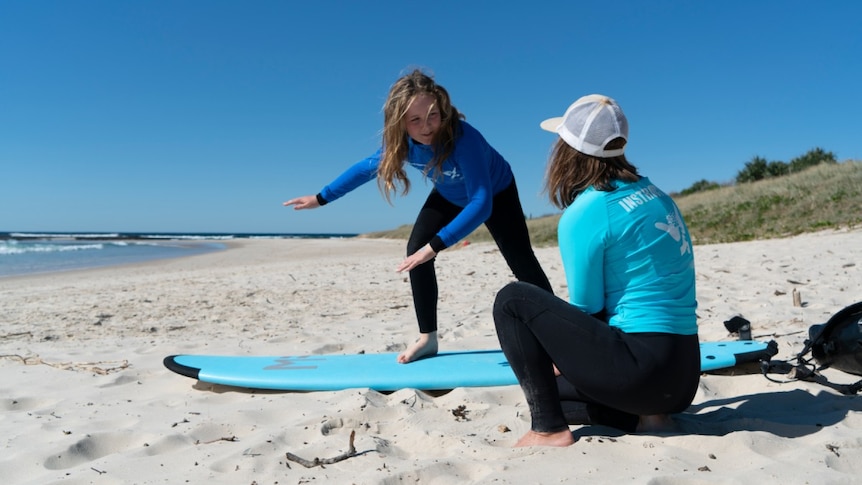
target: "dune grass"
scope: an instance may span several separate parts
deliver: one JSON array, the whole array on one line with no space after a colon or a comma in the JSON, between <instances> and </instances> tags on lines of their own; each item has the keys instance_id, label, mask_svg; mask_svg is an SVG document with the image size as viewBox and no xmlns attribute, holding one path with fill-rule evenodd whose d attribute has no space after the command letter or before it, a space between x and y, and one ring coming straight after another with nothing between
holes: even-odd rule
<instances>
[{"instance_id":1,"label":"dune grass","mask_svg":"<svg viewBox=\"0 0 862 485\"><path fill-rule=\"evenodd\" d=\"M677 199L677 203L688 224L694 243L709 243L742 241L783 237L830 228L854 227L862 223L862 161L852 161L836 164L821 164L798 173L696 193Z\"/></svg>"},{"instance_id":2,"label":"dune grass","mask_svg":"<svg viewBox=\"0 0 862 485\"><path fill-rule=\"evenodd\" d=\"M747 183L733 185L687 195L674 197L688 225L694 244L701 244L742 241L783 237L831 228L855 227L862 224L862 161L847 161L842 163L818 165L794 174ZM560 214L555 214L527 220L533 245L539 247L557 245L556 230ZM365 234L361 237L408 239L412 225L404 225L392 230ZM486 228L482 226L465 239L474 242L493 240Z\"/></svg>"}]
</instances>

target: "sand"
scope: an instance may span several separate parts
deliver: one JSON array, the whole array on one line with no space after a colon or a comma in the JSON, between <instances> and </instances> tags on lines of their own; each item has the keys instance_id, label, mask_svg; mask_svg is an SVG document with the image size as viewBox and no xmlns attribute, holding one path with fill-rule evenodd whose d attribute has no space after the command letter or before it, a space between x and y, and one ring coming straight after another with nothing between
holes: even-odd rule
<instances>
[{"instance_id":1,"label":"sand","mask_svg":"<svg viewBox=\"0 0 862 485\"><path fill-rule=\"evenodd\" d=\"M310 393L254 391L201 383L165 370L162 358L175 353L220 353L242 355L379 352L401 351L417 334L406 276L393 271L403 254L404 241L352 239L348 240L253 240L237 242L223 252L137 265L0 280L0 482L6 484L145 484L166 483L283 484L614 483L684 484L785 483L858 483L862 478L862 397L843 395L812 382L771 383L750 366L704 376L692 407L676 417L679 433L652 435L624 434L611 428L572 426L577 443L564 449L510 447L529 427L529 414L519 387L462 388L432 393L408 389L386 394L366 389ZM752 321L754 338L777 341L782 359L790 359L801 349L809 327L862 297L862 230L820 232L783 239L695 247L701 340L733 340L722 322L737 314ZM485 243L452 248L439 256L441 350L498 349L491 313L495 292L512 278L496 247ZM557 247L536 249L558 296L567 294ZM286 452L310 459L335 457L346 452L353 431L357 455L322 467L307 468L286 459ZM824 373L837 382L855 382L857 377L830 369ZM802 306L793 305L793 289L800 293Z\"/></svg>"}]
</instances>

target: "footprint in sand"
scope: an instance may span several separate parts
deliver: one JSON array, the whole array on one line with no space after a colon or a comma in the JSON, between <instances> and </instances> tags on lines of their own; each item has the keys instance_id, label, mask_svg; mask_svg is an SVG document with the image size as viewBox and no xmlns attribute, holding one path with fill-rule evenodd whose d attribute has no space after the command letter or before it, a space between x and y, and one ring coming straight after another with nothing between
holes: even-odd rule
<instances>
[{"instance_id":1,"label":"footprint in sand","mask_svg":"<svg viewBox=\"0 0 862 485\"><path fill-rule=\"evenodd\" d=\"M143 437L135 434L131 431L120 431L116 432L95 434L82 439L69 447L65 451L49 456L44 463L45 468L51 470L58 470L71 468L133 447L143 447L145 443Z\"/></svg>"}]
</instances>

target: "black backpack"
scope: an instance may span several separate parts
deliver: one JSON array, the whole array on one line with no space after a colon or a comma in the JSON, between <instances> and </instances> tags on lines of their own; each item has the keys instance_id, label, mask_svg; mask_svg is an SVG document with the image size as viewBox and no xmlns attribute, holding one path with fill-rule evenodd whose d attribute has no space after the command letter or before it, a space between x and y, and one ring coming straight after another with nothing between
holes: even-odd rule
<instances>
[{"instance_id":1,"label":"black backpack","mask_svg":"<svg viewBox=\"0 0 862 485\"><path fill-rule=\"evenodd\" d=\"M820 369L831 367L852 374L862 376L862 321L862 301L841 310L832 317L827 323L811 326L809 330L809 338L806 342L806 349L810 347L811 352Z\"/></svg>"},{"instance_id":2,"label":"black backpack","mask_svg":"<svg viewBox=\"0 0 862 485\"><path fill-rule=\"evenodd\" d=\"M809 329L809 337L805 342L803 350L796 355L797 365L793 365L782 361L762 361L762 369L765 376L772 381L778 382L768 376L769 372L783 372L796 379L817 382L845 394L855 394L862 390L862 380L852 384L836 384L829 381L818 372L829 367L862 377L862 302L858 302L843 309L832 316L826 323L813 325ZM812 358L806 357L809 352Z\"/></svg>"}]
</instances>

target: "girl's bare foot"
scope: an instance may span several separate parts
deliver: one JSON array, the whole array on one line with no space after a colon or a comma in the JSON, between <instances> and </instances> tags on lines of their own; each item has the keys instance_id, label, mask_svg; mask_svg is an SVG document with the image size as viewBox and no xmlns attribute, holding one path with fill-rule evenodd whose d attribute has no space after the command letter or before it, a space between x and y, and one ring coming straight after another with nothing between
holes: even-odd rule
<instances>
[{"instance_id":1,"label":"girl's bare foot","mask_svg":"<svg viewBox=\"0 0 862 485\"><path fill-rule=\"evenodd\" d=\"M676 430L676 425L669 415L665 414L658 414L656 415L643 415L639 416L639 421L635 432L671 432Z\"/></svg>"},{"instance_id":2,"label":"girl's bare foot","mask_svg":"<svg viewBox=\"0 0 862 485\"><path fill-rule=\"evenodd\" d=\"M575 443L574 439L570 430L566 429L565 431L546 433L548 432L541 432L529 431L517 441L514 447L539 446L567 447Z\"/></svg>"},{"instance_id":3,"label":"girl's bare foot","mask_svg":"<svg viewBox=\"0 0 862 485\"><path fill-rule=\"evenodd\" d=\"M415 343L410 346L397 357L397 362L402 363L408 363L427 356L438 354L438 347L437 332L435 331L425 334L420 334L420 336Z\"/></svg>"}]
</instances>

